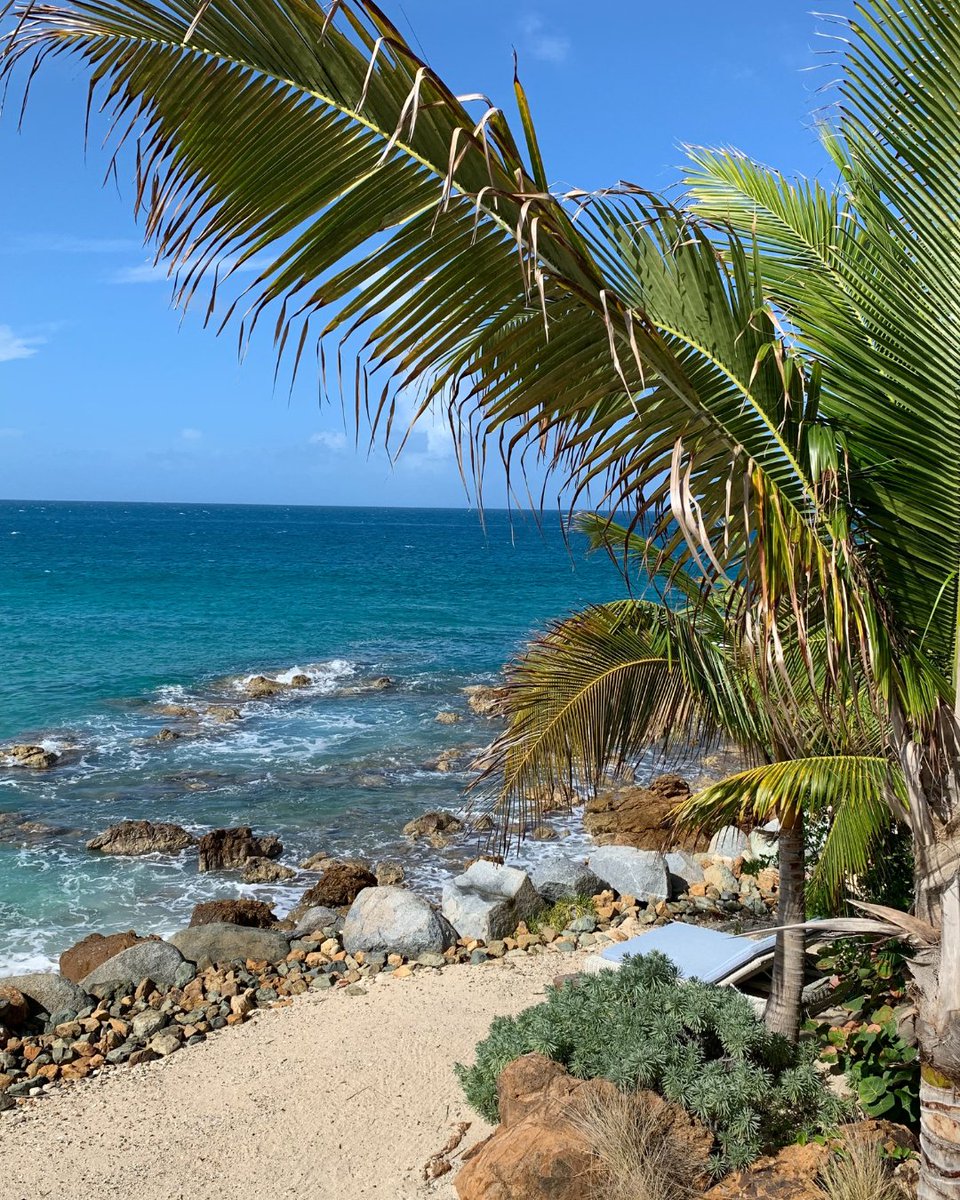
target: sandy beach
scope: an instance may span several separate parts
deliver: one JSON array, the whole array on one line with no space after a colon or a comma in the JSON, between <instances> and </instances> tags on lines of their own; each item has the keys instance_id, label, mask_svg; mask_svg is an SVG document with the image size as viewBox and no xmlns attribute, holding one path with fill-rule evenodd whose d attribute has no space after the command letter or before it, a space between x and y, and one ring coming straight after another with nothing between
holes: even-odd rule
<instances>
[{"instance_id":1,"label":"sandy beach","mask_svg":"<svg viewBox=\"0 0 960 1200\"><path fill-rule=\"evenodd\" d=\"M354 997L341 991L298 997L291 1006L258 1013L253 1020L165 1060L118 1071L66 1088L0 1118L0 1200L98 1200L101 1196L146 1200L218 1200L227 1195L314 1198L318 1200L453 1200L452 1173L432 1184L422 1181L423 1164L445 1144L455 1121L473 1122L459 1153L488 1131L481 1119L469 1109L452 1069L455 1060L468 1061L494 1015L515 1013L538 1001L555 974L575 969L580 956L548 954L475 967L461 966L396 980L386 976L364 984L368 994Z\"/></svg>"}]
</instances>

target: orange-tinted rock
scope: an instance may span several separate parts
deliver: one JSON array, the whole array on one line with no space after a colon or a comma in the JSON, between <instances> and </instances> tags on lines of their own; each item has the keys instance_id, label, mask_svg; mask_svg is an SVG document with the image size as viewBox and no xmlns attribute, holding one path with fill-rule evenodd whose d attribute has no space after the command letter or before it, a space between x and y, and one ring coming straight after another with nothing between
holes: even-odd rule
<instances>
[{"instance_id":1,"label":"orange-tinted rock","mask_svg":"<svg viewBox=\"0 0 960 1200\"><path fill-rule=\"evenodd\" d=\"M29 1010L28 1002L24 995L15 987L3 985L0 989L0 1026L4 1027L9 1030L21 1028L27 1019Z\"/></svg>"},{"instance_id":2,"label":"orange-tinted rock","mask_svg":"<svg viewBox=\"0 0 960 1200\"><path fill-rule=\"evenodd\" d=\"M317 883L306 892L301 899L299 908L304 909L315 906L322 906L334 908L343 907L353 903L360 891L366 888L378 886L376 876L370 871L356 863L336 862L326 868Z\"/></svg>"},{"instance_id":3,"label":"orange-tinted rock","mask_svg":"<svg viewBox=\"0 0 960 1200\"><path fill-rule=\"evenodd\" d=\"M95 969L124 950L143 940L133 930L106 935L92 933L61 954L59 962L60 973L67 979L78 984Z\"/></svg>"},{"instance_id":4,"label":"orange-tinted rock","mask_svg":"<svg viewBox=\"0 0 960 1200\"><path fill-rule=\"evenodd\" d=\"M583 1134L563 1117L564 1111L591 1096L616 1095L616 1086L605 1080L578 1080L569 1075L562 1066L538 1054L529 1054L506 1066L497 1083L501 1123L494 1133L467 1154L455 1184L460 1200L606 1200L608 1190L596 1167L594 1156ZM685 1154L695 1169L704 1168L713 1143L713 1135L682 1111L649 1092L637 1095L637 1104L660 1106L656 1119L663 1135L682 1139Z\"/></svg>"},{"instance_id":5,"label":"orange-tinted rock","mask_svg":"<svg viewBox=\"0 0 960 1200\"><path fill-rule=\"evenodd\" d=\"M599 844L627 845L642 849L666 851L679 844L692 849L706 848L707 839L695 836L678 837L672 817L673 810L690 795L690 789L685 780L675 775L661 775L645 787L622 787L603 792L585 802L584 826Z\"/></svg>"}]
</instances>

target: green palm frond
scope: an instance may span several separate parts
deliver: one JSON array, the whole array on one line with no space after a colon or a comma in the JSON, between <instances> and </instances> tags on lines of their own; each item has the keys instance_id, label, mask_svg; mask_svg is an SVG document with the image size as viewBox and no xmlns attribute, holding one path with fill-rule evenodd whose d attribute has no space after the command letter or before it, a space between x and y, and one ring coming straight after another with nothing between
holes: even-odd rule
<instances>
[{"instance_id":1,"label":"green palm frond","mask_svg":"<svg viewBox=\"0 0 960 1200\"><path fill-rule=\"evenodd\" d=\"M811 892L832 901L839 894L845 882L863 872L870 862L870 854L894 819L903 819L907 805L906 787L900 769L888 757L864 754L814 756L766 764L743 771L706 787L679 806L675 814L679 829L712 829L724 824L760 823L776 818L790 825L800 816L831 816L829 832L810 881Z\"/></svg>"}]
</instances>

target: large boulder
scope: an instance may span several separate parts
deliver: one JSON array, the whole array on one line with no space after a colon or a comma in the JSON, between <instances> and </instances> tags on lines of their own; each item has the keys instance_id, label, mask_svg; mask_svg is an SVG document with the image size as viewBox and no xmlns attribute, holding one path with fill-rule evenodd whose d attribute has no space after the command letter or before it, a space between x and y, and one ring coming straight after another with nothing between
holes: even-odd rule
<instances>
[{"instance_id":1,"label":"large boulder","mask_svg":"<svg viewBox=\"0 0 960 1200\"><path fill-rule=\"evenodd\" d=\"M777 861L779 854L779 823L776 830L765 827L753 830L749 835L747 849L744 856L767 865Z\"/></svg>"},{"instance_id":2,"label":"large boulder","mask_svg":"<svg viewBox=\"0 0 960 1200\"><path fill-rule=\"evenodd\" d=\"M669 874L665 857L657 851L636 849L631 847L610 845L598 848L589 859L589 866L602 881L621 895L629 895L641 900L652 898L656 900L668 900L671 894Z\"/></svg>"},{"instance_id":3,"label":"large boulder","mask_svg":"<svg viewBox=\"0 0 960 1200\"><path fill-rule=\"evenodd\" d=\"M250 677L243 682L243 688L248 696L254 698L266 698L286 691L288 685L278 680L267 677L261 674Z\"/></svg>"},{"instance_id":4,"label":"large boulder","mask_svg":"<svg viewBox=\"0 0 960 1200\"><path fill-rule=\"evenodd\" d=\"M342 928L343 919L338 912L331 908L324 906L316 905L308 908L299 915L294 924L292 933L295 938L305 937L311 934L331 929L338 931Z\"/></svg>"},{"instance_id":5,"label":"large boulder","mask_svg":"<svg viewBox=\"0 0 960 1200\"><path fill-rule=\"evenodd\" d=\"M430 811L406 823L403 827L402 831L404 835L414 841L422 837L430 837L434 835L447 835L461 832L464 827L462 822L453 814L445 811Z\"/></svg>"},{"instance_id":6,"label":"large boulder","mask_svg":"<svg viewBox=\"0 0 960 1200\"><path fill-rule=\"evenodd\" d=\"M696 857L687 851L679 850L666 855L666 863L669 875L672 895L681 895L687 893L692 885L704 883L704 871L703 867Z\"/></svg>"},{"instance_id":7,"label":"large boulder","mask_svg":"<svg viewBox=\"0 0 960 1200\"><path fill-rule=\"evenodd\" d=\"M736 826L725 826L718 830L713 836L710 842L708 853L714 857L735 859L743 855L748 849L748 839L746 834Z\"/></svg>"},{"instance_id":8,"label":"large boulder","mask_svg":"<svg viewBox=\"0 0 960 1200\"><path fill-rule=\"evenodd\" d=\"M233 827L210 831L201 838L199 844L199 871L241 869L249 858L278 858L284 848L277 838L272 836L254 837L251 827Z\"/></svg>"},{"instance_id":9,"label":"large boulder","mask_svg":"<svg viewBox=\"0 0 960 1200\"><path fill-rule=\"evenodd\" d=\"M252 884L258 884L284 882L295 877L296 871L289 867L267 858L258 857L246 860L242 869L242 878L245 883Z\"/></svg>"},{"instance_id":10,"label":"large boulder","mask_svg":"<svg viewBox=\"0 0 960 1200\"><path fill-rule=\"evenodd\" d=\"M177 825L168 823L154 823L147 820L125 820L113 825L86 843L87 849L113 855L132 856L153 853L176 854L195 844L197 840L188 831Z\"/></svg>"},{"instance_id":11,"label":"large boulder","mask_svg":"<svg viewBox=\"0 0 960 1200\"><path fill-rule=\"evenodd\" d=\"M78 1011L87 1005L89 999L85 991L74 983L55 973L38 973L0 978L0 985L16 989L40 1008L51 1015L71 1010Z\"/></svg>"},{"instance_id":12,"label":"large boulder","mask_svg":"<svg viewBox=\"0 0 960 1200\"><path fill-rule=\"evenodd\" d=\"M678 775L663 775L653 779L646 787L630 786L614 787L588 799L585 805L584 826L598 844L626 845L641 849L665 851L677 844L687 845L691 849L703 848L706 840L693 836L683 839L678 837L673 816L675 807L690 796L690 786Z\"/></svg>"},{"instance_id":13,"label":"large boulder","mask_svg":"<svg viewBox=\"0 0 960 1200\"><path fill-rule=\"evenodd\" d=\"M705 1177L714 1135L680 1109L651 1092L636 1093L626 1102L612 1083L603 1079L581 1080L570 1076L562 1066L538 1054L527 1054L507 1065L496 1081L501 1122L493 1134L468 1152L454 1185L460 1200L608 1200L610 1188L598 1166L594 1150L574 1115L587 1106L593 1108L627 1102L637 1105L637 1126L656 1127L658 1139L667 1139L689 1168L690 1178Z\"/></svg>"},{"instance_id":14,"label":"large boulder","mask_svg":"<svg viewBox=\"0 0 960 1200\"><path fill-rule=\"evenodd\" d=\"M536 891L551 904L559 901L594 895L603 889L603 882L585 863L557 853L543 859L534 866L531 873L531 881Z\"/></svg>"},{"instance_id":15,"label":"large boulder","mask_svg":"<svg viewBox=\"0 0 960 1200\"><path fill-rule=\"evenodd\" d=\"M93 932L60 955L59 966L61 975L71 981L78 984L99 966L124 950L143 941L134 930L106 935Z\"/></svg>"},{"instance_id":16,"label":"large boulder","mask_svg":"<svg viewBox=\"0 0 960 1200\"><path fill-rule=\"evenodd\" d=\"M350 906L362 890L377 886L376 876L368 869L355 862L334 862L326 868L318 881L304 894L298 907L298 912L317 905L333 908Z\"/></svg>"},{"instance_id":17,"label":"large boulder","mask_svg":"<svg viewBox=\"0 0 960 1200\"><path fill-rule=\"evenodd\" d=\"M197 903L191 916L190 928L208 924L229 924L257 929L271 928L276 922L276 916L268 904L258 900L243 898L239 899L223 899Z\"/></svg>"},{"instance_id":18,"label":"large boulder","mask_svg":"<svg viewBox=\"0 0 960 1200\"><path fill-rule=\"evenodd\" d=\"M355 899L344 922L342 936L344 948L352 955L358 951L394 953L417 959L425 953L441 953L457 941L456 931L423 899L407 889L394 886L379 886L363 889Z\"/></svg>"},{"instance_id":19,"label":"large boulder","mask_svg":"<svg viewBox=\"0 0 960 1200\"><path fill-rule=\"evenodd\" d=\"M148 978L160 988L173 987L179 966L183 963L183 956L171 943L158 939L149 939L128 947L102 963L81 981L81 988L92 994L99 995L119 982L130 982L136 984Z\"/></svg>"},{"instance_id":20,"label":"large boulder","mask_svg":"<svg viewBox=\"0 0 960 1200\"><path fill-rule=\"evenodd\" d=\"M207 960L215 964L249 960L272 963L283 962L290 950L288 937L277 930L259 929L225 923L215 923L190 927L172 936L171 942L184 959L194 963L200 963Z\"/></svg>"},{"instance_id":21,"label":"large boulder","mask_svg":"<svg viewBox=\"0 0 960 1200\"><path fill-rule=\"evenodd\" d=\"M442 900L442 913L461 937L490 941L508 936L515 931L519 923L532 917L545 906L525 871L480 859L475 862L462 874L444 884Z\"/></svg>"}]
</instances>

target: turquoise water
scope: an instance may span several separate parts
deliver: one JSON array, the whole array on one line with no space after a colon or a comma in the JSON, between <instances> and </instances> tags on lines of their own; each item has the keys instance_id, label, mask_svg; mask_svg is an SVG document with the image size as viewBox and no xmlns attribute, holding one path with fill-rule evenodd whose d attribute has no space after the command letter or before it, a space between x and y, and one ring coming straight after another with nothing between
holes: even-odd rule
<instances>
[{"instance_id":1,"label":"turquoise water","mask_svg":"<svg viewBox=\"0 0 960 1200\"><path fill-rule=\"evenodd\" d=\"M487 512L485 531L476 514L468 511L1 502L0 507L0 742L37 741L66 752L63 766L39 774L0 768L0 969L42 966L78 937L93 929L167 933L184 922L198 898L257 894L287 908L306 884L251 888L230 877L196 874L193 859L121 859L92 855L83 845L95 833L124 817L174 821L198 831L239 822L281 836L290 865L316 850L407 858L414 879L429 889L465 852L409 851L398 834L404 821L430 807L457 807L465 776L432 770L428 761L443 749L485 745L493 727L469 713L461 687L490 680L526 637L551 618L622 593L622 582L606 558L586 558L581 539L566 547L556 515L538 524L524 515ZM157 701L242 703L242 722L203 727L201 736L168 743L145 741L174 722L152 711ZM295 668L310 674L311 687L266 701L244 701L234 680L255 673L279 674ZM379 674L397 680L389 692L354 690ZM445 708L464 714L461 725L439 725L434 717ZM48 828L34 832L17 830L5 812Z\"/></svg>"}]
</instances>

